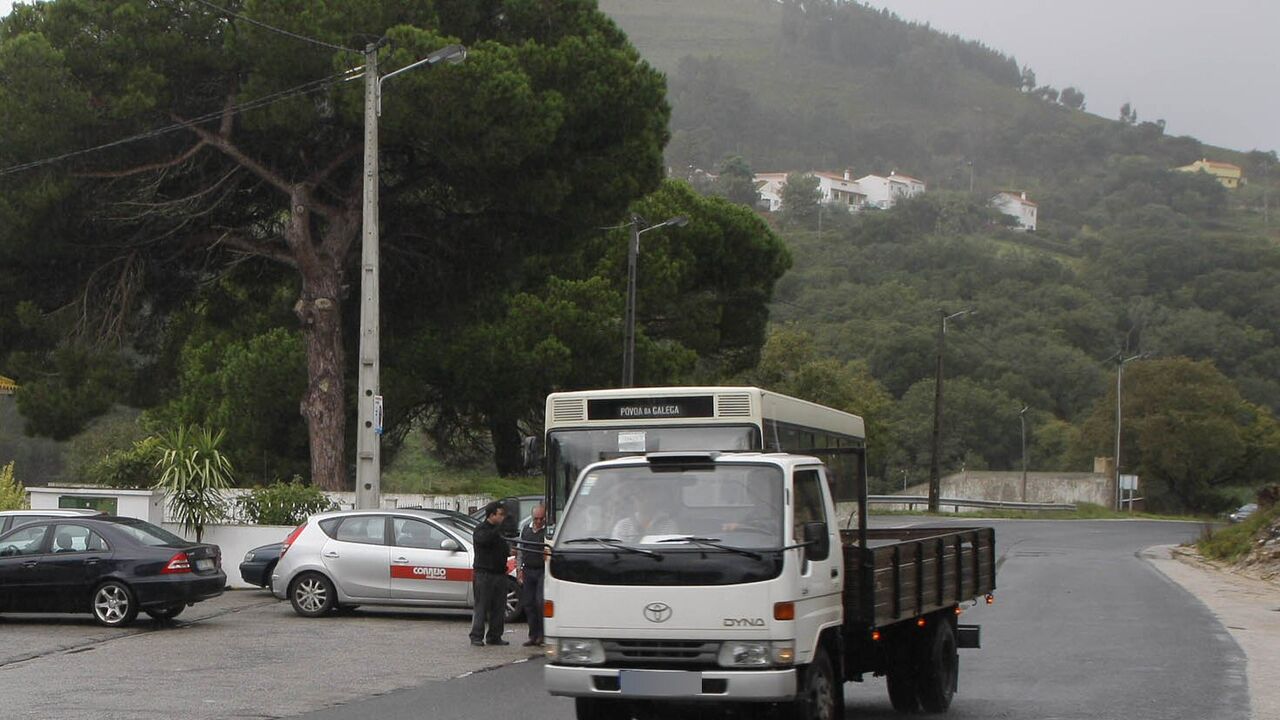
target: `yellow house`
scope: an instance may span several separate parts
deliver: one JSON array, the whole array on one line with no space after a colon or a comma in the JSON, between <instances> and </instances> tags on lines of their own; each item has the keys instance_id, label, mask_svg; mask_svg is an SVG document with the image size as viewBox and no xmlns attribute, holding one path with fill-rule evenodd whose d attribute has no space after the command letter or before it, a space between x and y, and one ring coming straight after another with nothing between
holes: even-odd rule
<instances>
[{"instance_id":1,"label":"yellow house","mask_svg":"<svg viewBox=\"0 0 1280 720\"><path fill-rule=\"evenodd\" d=\"M15 381L7 377L0 375L0 395L12 395L17 388Z\"/></svg>"},{"instance_id":2,"label":"yellow house","mask_svg":"<svg viewBox=\"0 0 1280 720\"><path fill-rule=\"evenodd\" d=\"M1234 164L1203 159L1192 164L1176 168L1176 170L1186 172L1206 172L1215 178L1225 187L1229 189L1236 189L1243 181L1243 172L1241 167Z\"/></svg>"}]
</instances>

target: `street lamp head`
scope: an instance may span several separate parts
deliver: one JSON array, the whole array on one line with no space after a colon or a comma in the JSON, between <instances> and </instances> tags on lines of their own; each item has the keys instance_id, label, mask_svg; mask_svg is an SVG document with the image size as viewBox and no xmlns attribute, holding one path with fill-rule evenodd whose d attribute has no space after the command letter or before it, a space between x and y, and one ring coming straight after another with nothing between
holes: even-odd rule
<instances>
[{"instance_id":1,"label":"street lamp head","mask_svg":"<svg viewBox=\"0 0 1280 720\"><path fill-rule=\"evenodd\" d=\"M427 64L434 65L442 62L450 64L458 64L464 61L467 55L467 48L458 44L452 44L439 49L429 54L425 60Z\"/></svg>"},{"instance_id":2,"label":"street lamp head","mask_svg":"<svg viewBox=\"0 0 1280 720\"><path fill-rule=\"evenodd\" d=\"M687 216L681 215L672 218L665 222L668 224L673 225L678 227L682 227L687 225L689 220L688 220Z\"/></svg>"}]
</instances>

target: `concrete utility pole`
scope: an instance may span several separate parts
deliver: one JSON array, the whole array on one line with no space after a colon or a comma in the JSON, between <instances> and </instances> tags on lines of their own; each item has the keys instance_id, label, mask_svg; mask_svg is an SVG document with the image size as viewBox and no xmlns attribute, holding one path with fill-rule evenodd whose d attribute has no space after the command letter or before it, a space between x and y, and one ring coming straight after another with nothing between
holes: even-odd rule
<instances>
[{"instance_id":1,"label":"concrete utility pole","mask_svg":"<svg viewBox=\"0 0 1280 720\"><path fill-rule=\"evenodd\" d=\"M378 124L379 88L377 62L378 43L368 44L365 53L365 107L361 270L360 323L357 414L356 507L366 509L380 507L380 437L382 430L380 384L379 288L378 179Z\"/></svg>"},{"instance_id":2,"label":"concrete utility pole","mask_svg":"<svg viewBox=\"0 0 1280 720\"><path fill-rule=\"evenodd\" d=\"M945 344L946 324L948 320L976 312L972 310L964 310L948 315L945 310L939 310L940 321L938 330L935 387L935 402L932 434L928 508L929 512L939 512L940 488L940 470L941 430L943 399L943 360Z\"/></svg>"},{"instance_id":3,"label":"concrete utility pole","mask_svg":"<svg viewBox=\"0 0 1280 720\"><path fill-rule=\"evenodd\" d=\"M377 66L377 51L386 41L381 40L367 46L365 52L365 121L361 269L361 291L357 415L356 508L364 509L380 507L380 437L383 431L383 404L379 391L380 379L379 234L378 211L379 175L378 164L378 119L381 113L381 85L394 76L424 65L430 66L440 62L459 63L466 58L466 47L451 45L431 53L428 57L379 78Z\"/></svg>"},{"instance_id":4,"label":"concrete utility pole","mask_svg":"<svg viewBox=\"0 0 1280 720\"><path fill-rule=\"evenodd\" d=\"M1141 359L1146 357L1146 353L1142 353L1125 359L1122 354L1118 356L1116 395L1116 430L1114 460L1115 496L1115 509L1119 512L1122 508L1121 473L1122 394L1122 382L1124 365L1132 361Z\"/></svg>"},{"instance_id":5,"label":"concrete utility pole","mask_svg":"<svg viewBox=\"0 0 1280 720\"><path fill-rule=\"evenodd\" d=\"M646 232L670 225L683 226L687 224L688 218L684 216L676 216L663 222L641 229L639 225L645 221L637 215L629 222L630 236L628 251L628 261L627 294L624 321L624 339L622 381L622 387L634 387L634 361L636 322L637 288L637 268L640 243L640 235Z\"/></svg>"}]
</instances>

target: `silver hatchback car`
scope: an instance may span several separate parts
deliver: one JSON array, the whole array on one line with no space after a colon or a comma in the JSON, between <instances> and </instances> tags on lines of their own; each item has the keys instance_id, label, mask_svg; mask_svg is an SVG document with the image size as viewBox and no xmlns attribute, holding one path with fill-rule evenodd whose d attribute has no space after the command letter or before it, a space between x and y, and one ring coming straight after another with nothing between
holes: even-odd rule
<instances>
[{"instance_id":1,"label":"silver hatchback car","mask_svg":"<svg viewBox=\"0 0 1280 720\"><path fill-rule=\"evenodd\" d=\"M399 509L395 510L351 510L327 512L312 516L285 539L284 550L271 576L272 590L277 597L289 600L298 615L317 618L337 609L349 609L362 605L462 608L473 607L472 532L478 523L459 514L433 510ZM507 621L520 619L519 590L513 558L508 560Z\"/></svg>"}]
</instances>

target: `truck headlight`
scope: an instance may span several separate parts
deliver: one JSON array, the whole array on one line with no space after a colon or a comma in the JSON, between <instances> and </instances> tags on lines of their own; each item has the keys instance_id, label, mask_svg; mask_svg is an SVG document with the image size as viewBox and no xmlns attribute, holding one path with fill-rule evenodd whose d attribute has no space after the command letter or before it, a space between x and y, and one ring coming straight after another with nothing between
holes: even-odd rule
<instances>
[{"instance_id":1,"label":"truck headlight","mask_svg":"<svg viewBox=\"0 0 1280 720\"><path fill-rule=\"evenodd\" d=\"M767 667L777 665L791 665L794 661L794 643L790 641L773 642L755 641L730 641L722 644L718 657L718 664L725 667Z\"/></svg>"},{"instance_id":2,"label":"truck headlight","mask_svg":"<svg viewBox=\"0 0 1280 720\"><path fill-rule=\"evenodd\" d=\"M548 659L559 664L576 665L596 665L603 664L605 660L605 655L602 643L598 640L590 639L561 638L555 641L548 650Z\"/></svg>"}]
</instances>

